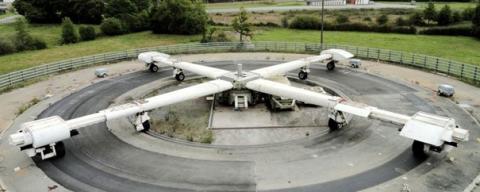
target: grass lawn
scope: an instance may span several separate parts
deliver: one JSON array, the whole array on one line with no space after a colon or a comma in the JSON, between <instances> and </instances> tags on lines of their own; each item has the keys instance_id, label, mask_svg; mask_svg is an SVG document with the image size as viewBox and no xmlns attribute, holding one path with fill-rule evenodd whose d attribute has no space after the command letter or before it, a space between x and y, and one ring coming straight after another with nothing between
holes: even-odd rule
<instances>
[{"instance_id":1,"label":"grass lawn","mask_svg":"<svg viewBox=\"0 0 480 192\"><path fill-rule=\"evenodd\" d=\"M59 32L54 34L53 32L61 29L54 27L51 29L47 28L45 33L42 37L49 40L49 48L43 50L22 52L3 56L0 56L0 74L2 74L21 69L32 67L36 65L56 61L107 52L144 47L152 47L156 46L181 43L185 43L193 41L198 42L201 37L197 36L167 35L156 35L149 32L143 32L113 37L103 37L96 40L95 41L83 42L71 45L60 46L54 41L58 41ZM34 29L31 33L35 34Z\"/></svg>"},{"instance_id":2,"label":"grass lawn","mask_svg":"<svg viewBox=\"0 0 480 192\"><path fill-rule=\"evenodd\" d=\"M46 41L46 42L49 47L52 46L57 45L59 44L61 29L60 25L48 25L42 24L44 25L29 25L28 29L27 29L33 36L38 37ZM12 37L15 33L15 26L14 22L9 24L5 24L1 25L0 26L1 37Z\"/></svg>"},{"instance_id":3,"label":"grass lawn","mask_svg":"<svg viewBox=\"0 0 480 192\"><path fill-rule=\"evenodd\" d=\"M4 14L0 14L0 19L6 18L7 17L15 15L16 14L11 12L7 12Z\"/></svg>"},{"instance_id":4,"label":"grass lawn","mask_svg":"<svg viewBox=\"0 0 480 192\"><path fill-rule=\"evenodd\" d=\"M245 1L247 2L243 2L223 3L213 3L205 4L207 9L223 9L238 8L242 7L246 8L257 7L281 6L301 6L306 4L302 0L301 2L297 1L280 2L260 1Z\"/></svg>"},{"instance_id":5,"label":"grass lawn","mask_svg":"<svg viewBox=\"0 0 480 192\"><path fill-rule=\"evenodd\" d=\"M439 10L445 6L443 5L449 5L452 10L459 10L459 11L463 10L467 8L476 8L474 7L478 4L477 3L471 2L435 2L435 7L438 11ZM422 10L427 7L428 3L426 2L417 2L417 9L422 9Z\"/></svg>"},{"instance_id":6,"label":"grass lawn","mask_svg":"<svg viewBox=\"0 0 480 192\"><path fill-rule=\"evenodd\" d=\"M336 32L328 31L324 33L324 39L325 43L350 45L367 47L382 48L401 51L412 52L456 60L468 63L480 65L480 41L474 38L468 37L436 36L414 35L391 34L375 33L349 32ZM267 29L258 30L254 38L255 41L275 41L298 42L320 42L320 32L311 30L298 30L275 28L277 29Z\"/></svg>"},{"instance_id":7,"label":"grass lawn","mask_svg":"<svg viewBox=\"0 0 480 192\"><path fill-rule=\"evenodd\" d=\"M129 49L192 42L197 42L201 39L200 35L193 36L171 35L157 35L150 32L142 32L112 37L102 37L94 41L84 42L71 45L60 46L58 42L60 31L60 27L56 26L37 26L30 29L31 33L46 39L49 44L49 48L44 50L32 51L0 56L0 75L9 72L55 61L108 52ZM341 44L357 46L382 48L436 56L480 65L480 41L476 39L467 37L437 36L410 35L355 32L330 32L325 32L325 42L333 44ZM320 35L319 31L305 30L296 30L280 28L257 28L253 41L273 41L296 42L319 42ZM228 31L229 27L221 28ZM13 34L13 30L9 32Z\"/></svg>"}]
</instances>

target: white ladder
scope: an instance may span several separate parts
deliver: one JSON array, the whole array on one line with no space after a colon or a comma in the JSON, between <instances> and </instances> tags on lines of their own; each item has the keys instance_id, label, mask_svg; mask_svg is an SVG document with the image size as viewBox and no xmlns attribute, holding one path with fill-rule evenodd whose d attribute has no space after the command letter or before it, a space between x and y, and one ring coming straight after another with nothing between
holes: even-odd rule
<instances>
[{"instance_id":1,"label":"white ladder","mask_svg":"<svg viewBox=\"0 0 480 192\"><path fill-rule=\"evenodd\" d=\"M243 95L236 95L235 98L235 109L238 110L241 108L246 108L247 110L248 106L248 100L247 96Z\"/></svg>"}]
</instances>

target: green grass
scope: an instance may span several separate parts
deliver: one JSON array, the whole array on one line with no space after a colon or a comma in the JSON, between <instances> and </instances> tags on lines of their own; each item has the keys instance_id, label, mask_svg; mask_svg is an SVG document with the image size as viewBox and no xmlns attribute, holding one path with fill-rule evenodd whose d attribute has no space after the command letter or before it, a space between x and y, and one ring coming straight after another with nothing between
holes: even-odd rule
<instances>
[{"instance_id":1,"label":"green grass","mask_svg":"<svg viewBox=\"0 0 480 192\"><path fill-rule=\"evenodd\" d=\"M435 2L435 7L438 11L439 10L445 5L449 5L452 10L456 10L460 11L465 9L468 8L474 8L477 4L478 3L470 2ZM428 3L424 2L417 2L417 9L422 9L422 10L426 8Z\"/></svg>"},{"instance_id":2,"label":"green grass","mask_svg":"<svg viewBox=\"0 0 480 192\"><path fill-rule=\"evenodd\" d=\"M260 1L247 1L245 2L222 3L212 3L206 4L207 9L223 9L238 8L242 7L246 8L259 7L280 6L298 6L305 5L305 3L296 1L282 2L261 1Z\"/></svg>"},{"instance_id":3,"label":"green grass","mask_svg":"<svg viewBox=\"0 0 480 192\"><path fill-rule=\"evenodd\" d=\"M43 37L49 42L49 48L43 50L22 52L3 56L0 56L0 74L8 73L9 72L55 61L102 53L144 47L151 47L163 45L192 42L193 41L198 42L201 37L197 36L169 35L157 35L150 32L143 32L113 37L103 37L93 41L83 42L71 45L58 46L58 39L59 33L52 33L60 29L54 26L51 30L47 28L44 34L40 36ZM31 33L35 34L34 29Z\"/></svg>"},{"instance_id":4,"label":"green grass","mask_svg":"<svg viewBox=\"0 0 480 192\"><path fill-rule=\"evenodd\" d=\"M45 40L48 46L55 46L59 44L61 29L60 25L55 25L51 24L53 25L29 25L28 31L34 36L42 39ZM15 34L14 23L12 23L8 24L0 25L1 37L11 37Z\"/></svg>"},{"instance_id":5,"label":"green grass","mask_svg":"<svg viewBox=\"0 0 480 192\"><path fill-rule=\"evenodd\" d=\"M7 12L4 14L0 14L0 19L1 19L11 16L16 15L16 14L11 12Z\"/></svg>"},{"instance_id":6,"label":"green grass","mask_svg":"<svg viewBox=\"0 0 480 192\"><path fill-rule=\"evenodd\" d=\"M175 35L157 35L150 32L142 32L112 37L102 37L94 41L83 42L71 45L59 45L60 26L36 26L29 29L33 34L42 37L48 41L49 48L44 50L32 51L0 56L0 74L8 73L13 71L51 62L72 58L115 51L119 51L129 49L192 42L197 42L201 39L200 35L191 36ZM325 42L327 43L389 49L429 55L480 65L480 41L476 39L468 37L436 36L392 34L375 33L355 32L330 32L325 32ZM319 31L305 30L297 30L278 28L258 28L254 37L255 41L309 42L319 42L320 35ZM0 25L0 31L7 29ZM228 26L220 29L229 30ZM9 29L9 33L13 33L13 29Z\"/></svg>"},{"instance_id":7,"label":"green grass","mask_svg":"<svg viewBox=\"0 0 480 192\"><path fill-rule=\"evenodd\" d=\"M414 35L391 34L375 33L349 32L333 32L329 31L324 33L324 39L325 43L380 48L417 53L445 58L468 63L480 65L480 41L474 38L468 37L436 36ZM297 42L320 42L320 32L309 30L294 30L277 28L279 29L267 29L257 32L253 39L256 41L274 41Z\"/></svg>"}]
</instances>

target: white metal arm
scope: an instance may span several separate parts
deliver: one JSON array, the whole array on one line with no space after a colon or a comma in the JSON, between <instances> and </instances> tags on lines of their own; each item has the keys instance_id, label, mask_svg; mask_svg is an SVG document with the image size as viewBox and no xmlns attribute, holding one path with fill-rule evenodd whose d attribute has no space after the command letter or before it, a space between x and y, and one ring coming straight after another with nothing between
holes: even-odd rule
<instances>
[{"instance_id":1,"label":"white metal arm","mask_svg":"<svg viewBox=\"0 0 480 192\"><path fill-rule=\"evenodd\" d=\"M214 80L186 88L138 101L113 107L94 114L89 115L65 121L61 118L57 116L47 118L22 124L21 132L10 135L9 141L11 145L24 146L31 145L35 148L61 141L70 137L70 131L85 127L117 118L129 116L148 111L153 109L196 98L210 95L228 90L233 87L232 83L222 80Z\"/></svg>"},{"instance_id":2,"label":"white metal arm","mask_svg":"<svg viewBox=\"0 0 480 192\"><path fill-rule=\"evenodd\" d=\"M161 53L155 52L145 52L147 53L143 53L139 54L138 59L146 63L156 63L165 64L176 68L181 69L192 72L199 75L214 79L216 79L228 73L230 73L230 71L220 69L206 66L192 63L188 62L183 62L172 59L169 55Z\"/></svg>"},{"instance_id":3,"label":"white metal arm","mask_svg":"<svg viewBox=\"0 0 480 192\"><path fill-rule=\"evenodd\" d=\"M251 71L252 72L258 74L263 78L267 78L278 75L282 75L290 71L299 69L308 66L309 64L321 61L330 60L338 61L353 58L354 55L346 51L338 49L331 49L327 50L323 50L319 56L313 56L285 63L276 65L255 70Z\"/></svg>"},{"instance_id":4,"label":"white metal arm","mask_svg":"<svg viewBox=\"0 0 480 192\"><path fill-rule=\"evenodd\" d=\"M290 71L299 69L311 63L312 63L325 60L332 58L330 54L323 54L325 55L315 56L289 62L272 66L259 69L250 72L258 74L264 78L268 78L270 77L284 74Z\"/></svg>"},{"instance_id":5,"label":"white metal arm","mask_svg":"<svg viewBox=\"0 0 480 192\"><path fill-rule=\"evenodd\" d=\"M307 103L327 107L333 107L343 98L318 93L300 88L290 86L285 84L279 83L273 81L262 79L258 79L246 83L246 87L249 89L264 93L288 98L293 99Z\"/></svg>"},{"instance_id":6,"label":"white metal arm","mask_svg":"<svg viewBox=\"0 0 480 192\"><path fill-rule=\"evenodd\" d=\"M457 127L454 119L426 113L419 112L411 116L396 113L380 109L363 104L347 101L339 97L331 96L320 93L307 90L263 79L257 79L247 83L246 87L253 90L274 95L281 96L325 107L339 111L367 118L376 119L403 125L400 135L416 140L436 146L440 146L445 142L455 142L468 140L468 131Z\"/></svg>"}]
</instances>

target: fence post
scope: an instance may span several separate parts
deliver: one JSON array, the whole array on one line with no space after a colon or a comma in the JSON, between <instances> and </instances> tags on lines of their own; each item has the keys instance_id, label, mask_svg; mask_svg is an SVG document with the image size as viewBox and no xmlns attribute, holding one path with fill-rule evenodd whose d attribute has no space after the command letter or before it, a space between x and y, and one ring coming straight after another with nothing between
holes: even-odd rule
<instances>
[{"instance_id":1,"label":"fence post","mask_svg":"<svg viewBox=\"0 0 480 192\"><path fill-rule=\"evenodd\" d=\"M367 58L370 58L369 53L370 51L369 50L371 49L367 48Z\"/></svg>"},{"instance_id":2,"label":"fence post","mask_svg":"<svg viewBox=\"0 0 480 192\"><path fill-rule=\"evenodd\" d=\"M474 81L477 81L477 76L478 68L476 65L474 73Z\"/></svg>"},{"instance_id":3,"label":"fence post","mask_svg":"<svg viewBox=\"0 0 480 192\"><path fill-rule=\"evenodd\" d=\"M404 64L403 61L403 52L400 52L401 56L400 54L400 63L403 64Z\"/></svg>"},{"instance_id":4,"label":"fence post","mask_svg":"<svg viewBox=\"0 0 480 192\"><path fill-rule=\"evenodd\" d=\"M450 74L451 66L451 61L449 59L448 68L448 72L446 73Z\"/></svg>"},{"instance_id":5,"label":"fence post","mask_svg":"<svg viewBox=\"0 0 480 192\"><path fill-rule=\"evenodd\" d=\"M437 73L438 70L439 58L436 58L435 72L436 71Z\"/></svg>"},{"instance_id":6,"label":"fence post","mask_svg":"<svg viewBox=\"0 0 480 192\"><path fill-rule=\"evenodd\" d=\"M425 54L424 59L424 68L428 68L426 67L427 61L427 56Z\"/></svg>"},{"instance_id":7,"label":"fence post","mask_svg":"<svg viewBox=\"0 0 480 192\"><path fill-rule=\"evenodd\" d=\"M416 65L415 60L415 54L413 54L412 57L412 65Z\"/></svg>"},{"instance_id":8,"label":"fence post","mask_svg":"<svg viewBox=\"0 0 480 192\"><path fill-rule=\"evenodd\" d=\"M389 50L388 62L389 61L391 61L391 50Z\"/></svg>"},{"instance_id":9,"label":"fence post","mask_svg":"<svg viewBox=\"0 0 480 192\"><path fill-rule=\"evenodd\" d=\"M461 70L460 77L463 78L464 70L464 64L461 65Z\"/></svg>"},{"instance_id":10,"label":"fence post","mask_svg":"<svg viewBox=\"0 0 480 192\"><path fill-rule=\"evenodd\" d=\"M356 54L354 55L358 55L358 47L356 47Z\"/></svg>"}]
</instances>

